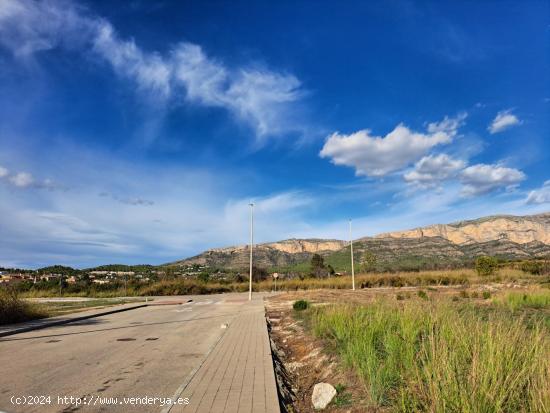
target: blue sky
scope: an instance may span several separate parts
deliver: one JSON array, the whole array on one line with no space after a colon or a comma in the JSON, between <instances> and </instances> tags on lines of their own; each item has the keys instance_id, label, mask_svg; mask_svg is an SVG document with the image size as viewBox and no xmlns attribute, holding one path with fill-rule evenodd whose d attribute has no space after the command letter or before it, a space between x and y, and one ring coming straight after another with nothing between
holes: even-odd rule
<instances>
[{"instance_id":1,"label":"blue sky","mask_svg":"<svg viewBox=\"0 0 550 413\"><path fill-rule=\"evenodd\" d=\"M0 0L0 266L37 267L54 263L83 267L104 263L162 263L192 255L207 248L246 243L248 234L248 202L256 202L256 240L263 242L295 237L347 238L347 219L353 219L355 237L500 213L525 214L550 211L550 106L549 3L545 1L416 2L404 1L354 2L258 2L163 2L54 1Z\"/></svg>"}]
</instances>

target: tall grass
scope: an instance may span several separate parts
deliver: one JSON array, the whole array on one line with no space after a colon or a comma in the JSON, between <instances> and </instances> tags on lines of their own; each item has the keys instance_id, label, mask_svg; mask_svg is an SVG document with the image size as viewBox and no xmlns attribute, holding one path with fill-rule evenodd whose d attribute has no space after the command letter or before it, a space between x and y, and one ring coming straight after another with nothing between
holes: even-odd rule
<instances>
[{"instance_id":1,"label":"tall grass","mask_svg":"<svg viewBox=\"0 0 550 413\"><path fill-rule=\"evenodd\" d=\"M19 298L16 290L0 287L0 325L22 322L34 319L47 317L49 315L38 306L27 302Z\"/></svg>"},{"instance_id":2,"label":"tall grass","mask_svg":"<svg viewBox=\"0 0 550 413\"><path fill-rule=\"evenodd\" d=\"M367 388L373 407L389 407L391 411L410 412L546 412L550 411L550 342L547 330L540 324L527 326L521 319L508 317L502 312L492 312L482 316L471 306L454 307L449 303L421 303L417 301L385 302L379 301L369 306L340 305L315 309L310 316L311 325L317 335L330 341L348 366L356 370Z\"/></svg>"},{"instance_id":3,"label":"tall grass","mask_svg":"<svg viewBox=\"0 0 550 413\"><path fill-rule=\"evenodd\" d=\"M550 290L538 290L540 291L528 292L511 292L507 294L502 298L496 299L497 302L506 306L513 311L525 308L538 309L550 308Z\"/></svg>"}]
</instances>

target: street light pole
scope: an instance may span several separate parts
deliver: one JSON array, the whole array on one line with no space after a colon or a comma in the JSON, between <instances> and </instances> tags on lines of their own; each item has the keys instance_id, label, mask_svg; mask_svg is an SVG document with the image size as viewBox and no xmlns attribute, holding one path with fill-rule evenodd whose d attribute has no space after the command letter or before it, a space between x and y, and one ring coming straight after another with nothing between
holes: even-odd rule
<instances>
[{"instance_id":1,"label":"street light pole","mask_svg":"<svg viewBox=\"0 0 550 413\"><path fill-rule=\"evenodd\" d=\"M352 228L352 221L350 218L349 223L349 231L350 243L351 259L351 263L352 283L352 290L355 290L354 268L354 262L353 247Z\"/></svg>"},{"instance_id":2,"label":"street light pole","mask_svg":"<svg viewBox=\"0 0 550 413\"><path fill-rule=\"evenodd\" d=\"M250 203L249 206L251 207L250 220L250 264L249 285L249 301L252 300L252 287L253 265L253 240L254 218L254 203Z\"/></svg>"}]
</instances>

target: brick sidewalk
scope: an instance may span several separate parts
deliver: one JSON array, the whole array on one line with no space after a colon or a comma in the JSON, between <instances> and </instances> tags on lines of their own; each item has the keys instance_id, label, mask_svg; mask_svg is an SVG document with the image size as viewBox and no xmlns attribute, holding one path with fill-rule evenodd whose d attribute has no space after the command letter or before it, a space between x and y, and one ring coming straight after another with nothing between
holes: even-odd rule
<instances>
[{"instance_id":1,"label":"brick sidewalk","mask_svg":"<svg viewBox=\"0 0 550 413\"><path fill-rule=\"evenodd\" d=\"M182 392L180 396L189 398L189 404L183 407L175 406L169 412L200 413L245 413L276 413L280 412L268 333L265 318L263 299L259 296L251 302L243 305L242 310Z\"/></svg>"}]
</instances>

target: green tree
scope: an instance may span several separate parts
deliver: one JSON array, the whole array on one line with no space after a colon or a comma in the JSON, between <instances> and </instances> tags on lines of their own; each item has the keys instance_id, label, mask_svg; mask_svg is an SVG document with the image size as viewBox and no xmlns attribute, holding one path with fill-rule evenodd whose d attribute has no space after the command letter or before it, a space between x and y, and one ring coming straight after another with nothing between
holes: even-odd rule
<instances>
[{"instance_id":1,"label":"green tree","mask_svg":"<svg viewBox=\"0 0 550 413\"><path fill-rule=\"evenodd\" d=\"M207 283L210 279L210 274L207 272L201 272L197 277L199 281L204 282L202 283Z\"/></svg>"},{"instance_id":2,"label":"green tree","mask_svg":"<svg viewBox=\"0 0 550 413\"><path fill-rule=\"evenodd\" d=\"M478 275L483 276L488 276L494 274L498 266L498 261L495 257L487 256L481 256L476 259L475 264L475 268Z\"/></svg>"},{"instance_id":3,"label":"green tree","mask_svg":"<svg viewBox=\"0 0 550 413\"><path fill-rule=\"evenodd\" d=\"M312 269L315 269L324 268L324 260L322 256L318 254L314 254L312 257L311 261L311 265Z\"/></svg>"},{"instance_id":4,"label":"green tree","mask_svg":"<svg viewBox=\"0 0 550 413\"><path fill-rule=\"evenodd\" d=\"M363 272L367 272L373 270L377 260L375 255L371 252L369 251L365 251L362 256L361 258L360 265L360 270Z\"/></svg>"},{"instance_id":5,"label":"green tree","mask_svg":"<svg viewBox=\"0 0 550 413\"><path fill-rule=\"evenodd\" d=\"M253 281L262 281L268 279L270 276L266 269L254 266L253 267Z\"/></svg>"},{"instance_id":6,"label":"green tree","mask_svg":"<svg viewBox=\"0 0 550 413\"><path fill-rule=\"evenodd\" d=\"M319 278L326 277L330 274L330 269L327 269L322 256L318 254L314 254L312 257L311 262L311 276Z\"/></svg>"}]
</instances>

